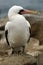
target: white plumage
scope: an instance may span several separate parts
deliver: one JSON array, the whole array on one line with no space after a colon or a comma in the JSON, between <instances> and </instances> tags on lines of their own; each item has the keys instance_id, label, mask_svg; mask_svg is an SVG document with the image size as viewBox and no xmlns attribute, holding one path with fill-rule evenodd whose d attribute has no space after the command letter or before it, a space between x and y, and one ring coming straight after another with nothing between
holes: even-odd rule
<instances>
[{"instance_id":1,"label":"white plumage","mask_svg":"<svg viewBox=\"0 0 43 65\"><path fill-rule=\"evenodd\" d=\"M24 16L20 14L18 14L20 10L22 10L24 9L20 6L14 6L10 8L8 14L9 21L6 23L5 27L5 31L8 30L8 35L7 36L9 43L10 47L16 48L15 47L25 46L26 45L28 40L30 37L30 33L29 28L31 28L30 23L26 20Z\"/></svg>"}]
</instances>

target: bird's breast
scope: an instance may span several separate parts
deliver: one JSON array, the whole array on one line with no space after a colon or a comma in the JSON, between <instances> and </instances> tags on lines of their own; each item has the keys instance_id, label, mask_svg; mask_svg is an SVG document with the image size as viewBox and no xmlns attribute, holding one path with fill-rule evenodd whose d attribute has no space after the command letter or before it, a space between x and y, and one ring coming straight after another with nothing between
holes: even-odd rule
<instances>
[{"instance_id":1,"label":"bird's breast","mask_svg":"<svg viewBox=\"0 0 43 65\"><path fill-rule=\"evenodd\" d=\"M12 24L11 25L11 26L8 31L8 38L9 42L12 46L13 43L15 47L16 46L18 45L18 46L22 45L27 42L28 36L29 33L27 24L23 22L16 22Z\"/></svg>"}]
</instances>

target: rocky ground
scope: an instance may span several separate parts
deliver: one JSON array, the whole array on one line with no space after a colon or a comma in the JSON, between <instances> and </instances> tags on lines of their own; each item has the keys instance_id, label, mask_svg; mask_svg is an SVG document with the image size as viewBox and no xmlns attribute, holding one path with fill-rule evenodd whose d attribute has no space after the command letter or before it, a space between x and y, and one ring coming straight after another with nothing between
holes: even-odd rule
<instances>
[{"instance_id":1,"label":"rocky ground","mask_svg":"<svg viewBox=\"0 0 43 65\"><path fill-rule=\"evenodd\" d=\"M10 56L8 54L10 47L7 45L4 34L4 31L0 30L0 65L43 65L43 17L42 19L40 18L36 20L37 19L33 17L29 17L29 19L27 16L27 20L29 20L31 25L31 36L30 41L28 45L25 49L26 54L20 54L22 55L14 54ZM8 18L6 17L2 19L0 19L0 27L4 28L1 26L4 26L8 20ZM40 19L40 20L39 21L39 19Z\"/></svg>"},{"instance_id":2,"label":"rocky ground","mask_svg":"<svg viewBox=\"0 0 43 65\"><path fill-rule=\"evenodd\" d=\"M29 42L27 47L26 45L25 52L26 53L21 54L17 55L19 54L15 54L9 55L10 49L10 48L7 44L5 38L4 38L0 40L0 65L37 65L37 61L39 56L37 55L41 54L41 52L37 50L35 50L36 46L39 46L39 40L32 38L30 38L30 42ZM32 43L32 44L31 45L31 43ZM38 62L39 62L39 61L38 60Z\"/></svg>"}]
</instances>

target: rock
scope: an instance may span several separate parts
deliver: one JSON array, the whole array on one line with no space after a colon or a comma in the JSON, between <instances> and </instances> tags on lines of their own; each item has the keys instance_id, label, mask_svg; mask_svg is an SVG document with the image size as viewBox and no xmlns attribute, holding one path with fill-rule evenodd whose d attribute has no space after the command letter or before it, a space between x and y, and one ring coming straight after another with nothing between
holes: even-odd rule
<instances>
[{"instance_id":1,"label":"rock","mask_svg":"<svg viewBox=\"0 0 43 65\"><path fill-rule=\"evenodd\" d=\"M4 58L6 59L0 63L0 65L23 65L28 63L32 65L34 63L36 63L36 59L34 57L25 55L18 55L20 56L16 55L11 55L13 56L8 57L10 56Z\"/></svg>"},{"instance_id":2,"label":"rock","mask_svg":"<svg viewBox=\"0 0 43 65\"><path fill-rule=\"evenodd\" d=\"M0 61L3 61L5 59L1 57L0 56Z\"/></svg>"},{"instance_id":3,"label":"rock","mask_svg":"<svg viewBox=\"0 0 43 65\"><path fill-rule=\"evenodd\" d=\"M39 55L37 59L38 63L37 61L37 65L43 65L43 52L40 54Z\"/></svg>"},{"instance_id":4,"label":"rock","mask_svg":"<svg viewBox=\"0 0 43 65\"><path fill-rule=\"evenodd\" d=\"M39 46L39 40L38 40L34 38L30 38L30 42L28 44L25 49L27 55L28 54L32 56L34 56L34 57L39 55L40 51L37 50L37 52L35 48Z\"/></svg>"}]
</instances>

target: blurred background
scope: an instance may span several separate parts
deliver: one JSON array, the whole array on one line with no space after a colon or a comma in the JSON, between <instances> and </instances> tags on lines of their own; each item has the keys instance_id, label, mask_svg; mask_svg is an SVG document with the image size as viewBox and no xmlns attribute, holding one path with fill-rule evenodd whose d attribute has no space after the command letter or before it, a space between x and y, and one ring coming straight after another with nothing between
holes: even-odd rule
<instances>
[{"instance_id":1,"label":"blurred background","mask_svg":"<svg viewBox=\"0 0 43 65\"><path fill-rule=\"evenodd\" d=\"M0 18L1 18L7 15L8 10L11 6L15 5L19 5L24 7L25 8L34 10L43 11L43 0L0 0Z\"/></svg>"}]
</instances>

